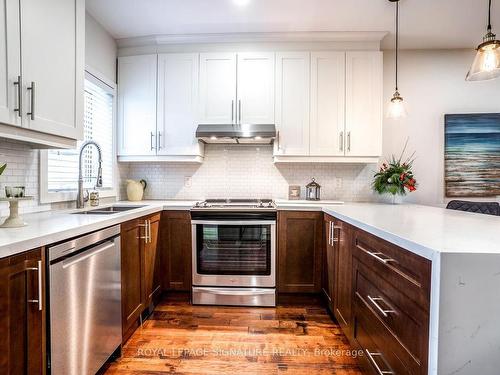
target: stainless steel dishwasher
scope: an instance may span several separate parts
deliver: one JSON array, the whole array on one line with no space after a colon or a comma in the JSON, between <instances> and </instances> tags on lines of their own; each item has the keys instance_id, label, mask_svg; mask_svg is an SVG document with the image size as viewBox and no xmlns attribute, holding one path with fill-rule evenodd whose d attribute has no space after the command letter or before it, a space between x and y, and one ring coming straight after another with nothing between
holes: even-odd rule
<instances>
[{"instance_id":1,"label":"stainless steel dishwasher","mask_svg":"<svg viewBox=\"0 0 500 375\"><path fill-rule=\"evenodd\" d=\"M121 328L121 272L120 249L120 226L114 226L48 248L49 270L50 338L49 366L51 374L78 375L94 375L121 344L122 333Z\"/></svg>"}]
</instances>

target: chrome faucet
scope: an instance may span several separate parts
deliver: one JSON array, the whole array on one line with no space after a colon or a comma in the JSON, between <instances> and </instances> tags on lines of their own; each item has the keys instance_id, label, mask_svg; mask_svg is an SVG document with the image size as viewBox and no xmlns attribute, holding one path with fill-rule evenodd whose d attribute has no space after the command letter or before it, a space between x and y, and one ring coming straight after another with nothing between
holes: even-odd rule
<instances>
[{"instance_id":1,"label":"chrome faucet","mask_svg":"<svg viewBox=\"0 0 500 375\"><path fill-rule=\"evenodd\" d=\"M86 147L91 145L95 146L98 152L98 164L99 162L97 179L95 187L102 187L102 154L101 147L95 141L89 140L90 141L85 141L82 145L80 149L79 158L79 165L78 170L79 168L78 188L77 203L77 208L83 208L85 204L89 199L88 194L88 191L85 197L84 195L83 190L83 181L82 166L83 152Z\"/></svg>"}]
</instances>

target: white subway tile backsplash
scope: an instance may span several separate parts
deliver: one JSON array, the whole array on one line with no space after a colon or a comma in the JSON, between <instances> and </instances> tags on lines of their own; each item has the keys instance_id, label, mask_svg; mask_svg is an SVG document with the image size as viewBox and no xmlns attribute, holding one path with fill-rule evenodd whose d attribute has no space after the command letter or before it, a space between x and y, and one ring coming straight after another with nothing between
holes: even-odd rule
<instances>
[{"instance_id":1,"label":"white subway tile backsplash","mask_svg":"<svg viewBox=\"0 0 500 375\"><path fill-rule=\"evenodd\" d=\"M31 149L28 145L18 142L0 139L0 164L7 163L7 168L0 177L0 196L5 196L5 186L25 186L27 196L32 196L35 198L30 201L24 201L20 203L20 211L23 213L43 211L50 209L52 205L40 205L39 200L38 178L39 176L39 151ZM8 203L0 202L0 216L7 216L9 212Z\"/></svg>"},{"instance_id":2,"label":"white subway tile backsplash","mask_svg":"<svg viewBox=\"0 0 500 375\"><path fill-rule=\"evenodd\" d=\"M125 178L144 179L149 183L145 195L145 199L192 199L217 198L270 197L276 199L287 199L289 185L302 185L302 196L305 196L305 185L314 177L322 187L322 199L335 199L347 201L370 201L374 199L370 186L376 165L303 163L285 164L274 164L272 157L272 146L207 145L205 149L205 161L201 164L163 163L120 163L121 187L121 197L126 199L125 186ZM335 178L342 178L342 188L335 189ZM185 177L192 177L191 187L185 186Z\"/></svg>"}]
</instances>

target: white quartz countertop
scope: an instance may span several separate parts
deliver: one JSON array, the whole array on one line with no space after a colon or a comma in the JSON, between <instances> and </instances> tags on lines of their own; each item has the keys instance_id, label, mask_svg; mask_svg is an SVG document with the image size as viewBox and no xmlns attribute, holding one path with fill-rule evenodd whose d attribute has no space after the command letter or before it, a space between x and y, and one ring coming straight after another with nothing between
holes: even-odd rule
<instances>
[{"instance_id":1,"label":"white quartz countertop","mask_svg":"<svg viewBox=\"0 0 500 375\"><path fill-rule=\"evenodd\" d=\"M500 253L500 217L467 213L420 205L400 205L361 203L345 203L334 201L283 201L277 201L278 210L321 210L346 222L431 260L439 253ZM144 207L111 215L73 215L76 210L53 211L24 215L28 226L20 228L0 229L0 258L54 243L150 214L164 210L189 210L197 201L163 200L135 202L117 202L116 205L144 205Z\"/></svg>"},{"instance_id":2,"label":"white quartz countertop","mask_svg":"<svg viewBox=\"0 0 500 375\"><path fill-rule=\"evenodd\" d=\"M0 258L5 257L61 241L125 222L129 220L165 210L188 210L194 205L195 201L167 200L163 201L118 202L113 205L145 206L141 208L109 215L85 215L71 214L74 212L106 207L111 205L104 205L97 207L90 207L80 210L56 210L39 213L23 215L25 221L29 225L19 228L0 228Z\"/></svg>"},{"instance_id":3,"label":"white quartz countertop","mask_svg":"<svg viewBox=\"0 0 500 375\"><path fill-rule=\"evenodd\" d=\"M500 254L500 217L496 216L469 213L428 206L407 204L400 205L361 203L352 203L335 206L324 206L323 211L335 217L419 255L432 260L437 255L444 253L457 253Z\"/></svg>"}]
</instances>

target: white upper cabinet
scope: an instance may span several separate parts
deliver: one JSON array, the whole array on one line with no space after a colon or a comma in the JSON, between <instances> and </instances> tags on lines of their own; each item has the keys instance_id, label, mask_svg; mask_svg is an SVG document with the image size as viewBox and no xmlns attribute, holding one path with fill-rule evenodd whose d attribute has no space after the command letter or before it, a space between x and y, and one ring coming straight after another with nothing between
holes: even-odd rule
<instances>
[{"instance_id":1,"label":"white upper cabinet","mask_svg":"<svg viewBox=\"0 0 500 375\"><path fill-rule=\"evenodd\" d=\"M199 117L200 123L209 124L233 124L236 119L236 53L202 53L200 56L200 99L199 108L200 112Z\"/></svg>"},{"instance_id":2,"label":"white upper cabinet","mask_svg":"<svg viewBox=\"0 0 500 375\"><path fill-rule=\"evenodd\" d=\"M278 134L275 144L275 155L282 155L305 156L309 155L309 132L310 128L309 123L310 101L310 52L280 52L276 54L276 123Z\"/></svg>"},{"instance_id":3,"label":"white upper cabinet","mask_svg":"<svg viewBox=\"0 0 500 375\"><path fill-rule=\"evenodd\" d=\"M346 157L377 157L381 155L382 150L382 101L383 79L383 67L382 52L376 51L357 51L346 53L346 139Z\"/></svg>"},{"instance_id":4,"label":"white upper cabinet","mask_svg":"<svg viewBox=\"0 0 500 375\"><path fill-rule=\"evenodd\" d=\"M23 111L26 116L26 127L37 131L75 139L83 139L83 114L84 40L85 5L83 0L20 0L21 30L21 45L23 92Z\"/></svg>"},{"instance_id":5,"label":"white upper cabinet","mask_svg":"<svg viewBox=\"0 0 500 375\"><path fill-rule=\"evenodd\" d=\"M311 55L311 96L310 155L315 156L344 156L345 108L345 52L313 52Z\"/></svg>"},{"instance_id":6,"label":"white upper cabinet","mask_svg":"<svg viewBox=\"0 0 500 375\"><path fill-rule=\"evenodd\" d=\"M238 53L237 59L238 81L237 79L238 119L237 123L248 124L274 124L275 120L274 111L274 100L275 96L274 89L275 82L274 78L275 70L275 53Z\"/></svg>"},{"instance_id":7,"label":"white upper cabinet","mask_svg":"<svg viewBox=\"0 0 500 375\"><path fill-rule=\"evenodd\" d=\"M0 0L0 28L4 33L0 39L0 137L24 141L42 148L74 148L78 139L83 139L83 90L84 70L85 0Z\"/></svg>"},{"instance_id":8,"label":"white upper cabinet","mask_svg":"<svg viewBox=\"0 0 500 375\"><path fill-rule=\"evenodd\" d=\"M199 112L200 123L207 124L235 124L239 123L252 124L274 124L274 68L275 60L274 53L259 53L248 52L246 53L201 53L200 58L200 89Z\"/></svg>"},{"instance_id":9,"label":"white upper cabinet","mask_svg":"<svg viewBox=\"0 0 500 375\"><path fill-rule=\"evenodd\" d=\"M197 125L198 86L199 62L199 55L193 53L181 54L159 54L158 59L158 142L158 155L183 156L203 156L203 147L195 137Z\"/></svg>"},{"instance_id":10,"label":"white upper cabinet","mask_svg":"<svg viewBox=\"0 0 500 375\"><path fill-rule=\"evenodd\" d=\"M139 156L156 155L157 145L156 123L157 65L157 54L123 57L119 58L118 67L118 91L119 95L118 106L118 155L130 155Z\"/></svg>"},{"instance_id":11,"label":"white upper cabinet","mask_svg":"<svg viewBox=\"0 0 500 375\"><path fill-rule=\"evenodd\" d=\"M19 94L22 93L22 89L19 85L21 71L20 70L20 35L19 31L20 27L19 18L19 1L0 0L0 29L4 31L5 35L0 38L0 122L13 125L21 125L22 114L19 110Z\"/></svg>"}]
</instances>

